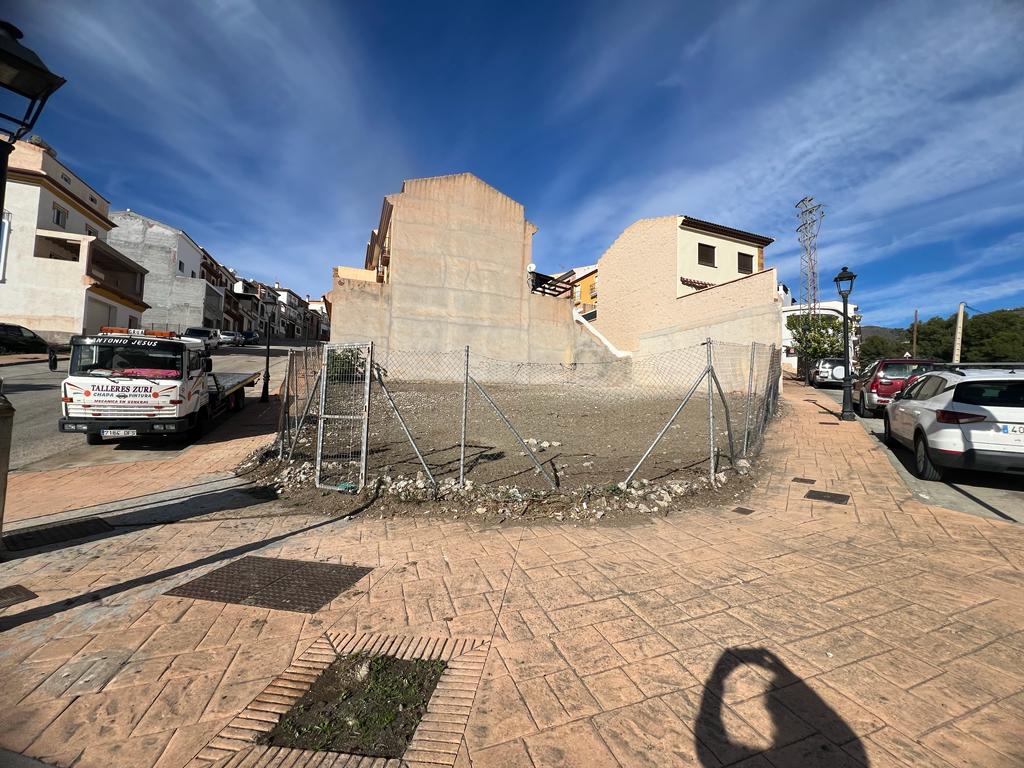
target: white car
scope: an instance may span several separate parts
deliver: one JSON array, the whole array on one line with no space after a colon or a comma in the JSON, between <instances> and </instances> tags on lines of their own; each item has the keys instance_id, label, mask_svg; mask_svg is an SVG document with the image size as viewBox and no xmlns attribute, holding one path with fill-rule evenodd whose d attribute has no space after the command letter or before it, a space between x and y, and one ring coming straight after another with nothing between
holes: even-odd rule
<instances>
[{"instance_id":1,"label":"white car","mask_svg":"<svg viewBox=\"0 0 1024 768\"><path fill-rule=\"evenodd\" d=\"M221 341L222 344L232 346L242 346L244 342L241 332L225 330L219 332Z\"/></svg>"},{"instance_id":2,"label":"white car","mask_svg":"<svg viewBox=\"0 0 1024 768\"><path fill-rule=\"evenodd\" d=\"M1024 473L1024 370L954 370L927 372L886 406L884 417L884 434L887 442L897 441L913 449L915 474L924 480L940 480L944 469L953 468L1000 472Z\"/></svg>"},{"instance_id":3,"label":"white car","mask_svg":"<svg viewBox=\"0 0 1024 768\"><path fill-rule=\"evenodd\" d=\"M821 387L827 385L842 385L846 370L844 358L825 358L818 360L809 372L809 383L815 387Z\"/></svg>"}]
</instances>

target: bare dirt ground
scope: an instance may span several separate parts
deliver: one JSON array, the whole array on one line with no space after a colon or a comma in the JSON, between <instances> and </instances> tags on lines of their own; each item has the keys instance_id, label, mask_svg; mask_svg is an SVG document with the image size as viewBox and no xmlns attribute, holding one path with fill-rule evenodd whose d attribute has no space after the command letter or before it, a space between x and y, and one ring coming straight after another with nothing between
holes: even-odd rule
<instances>
[{"instance_id":1,"label":"bare dirt ground","mask_svg":"<svg viewBox=\"0 0 1024 768\"><path fill-rule=\"evenodd\" d=\"M628 520L664 512L670 507L736 502L756 481L743 461L738 472L730 465L725 406L714 397L715 445L719 452L717 488L710 483L707 392L691 398L628 486L623 483L683 399L681 392L585 387L514 387L485 384L485 391L519 433L557 487L537 470L526 450L485 396L473 388L470 392L466 425L466 488L458 488L462 401L462 384L387 382L388 394L374 386L370 408L367 488L359 497L314 487L316 430L312 424L303 430L290 465L275 460L249 463L244 470L260 482L277 487L285 503L330 514L363 508L371 499L374 515L467 515L484 520L537 518ZM360 410L362 395L350 389L327 403L326 413L343 418L325 420L324 483L335 488L354 490L358 475L362 420L349 418ZM739 455L743 439L745 397L728 397L735 452ZM392 408L389 394L439 488L436 497L417 454Z\"/></svg>"}]
</instances>

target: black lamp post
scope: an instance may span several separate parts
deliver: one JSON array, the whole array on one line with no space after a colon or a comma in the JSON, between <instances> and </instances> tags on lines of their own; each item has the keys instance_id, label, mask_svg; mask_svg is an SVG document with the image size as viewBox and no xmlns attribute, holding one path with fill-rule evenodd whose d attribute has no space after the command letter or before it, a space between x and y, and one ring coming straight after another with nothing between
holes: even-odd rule
<instances>
[{"instance_id":1,"label":"black lamp post","mask_svg":"<svg viewBox=\"0 0 1024 768\"><path fill-rule=\"evenodd\" d=\"M265 368L263 380L262 392L260 402L265 403L269 402L270 355L272 325L271 324L272 315L271 311L277 302L276 295L273 299L269 292L263 296L261 300L266 310L266 345Z\"/></svg>"},{"instance_id":2,"label":"black lamp post","mask_svg":"<svg viewBox=\"0 0 1024 768\"><path fill-rule=\"evenodd\" d=\"M9 156L16 142L31 131L49 97L67 81L51 72L36 53L21 44L22 32L10 22L0 21L0 87L27 101L25 112L20 116L0 110L0 130L6 135L0 143L0 215L3 210Z\"/></svg>"},{"instance_id":3,"label":"black lamp post","mask_svg":"<svg viewBox=\"0 0 1024 768\"><path fill-rule=\"evenodd\" d=\"M852 381L848 303L848 298L852 290L856 275L849 271L848 267L844 266L834 279L838 292L843 301L843 328L844 360L845 366L843 384L843 398L841 419L845 421L855 420L855 415L852 403Z\"/></svg>"}]
</instances>

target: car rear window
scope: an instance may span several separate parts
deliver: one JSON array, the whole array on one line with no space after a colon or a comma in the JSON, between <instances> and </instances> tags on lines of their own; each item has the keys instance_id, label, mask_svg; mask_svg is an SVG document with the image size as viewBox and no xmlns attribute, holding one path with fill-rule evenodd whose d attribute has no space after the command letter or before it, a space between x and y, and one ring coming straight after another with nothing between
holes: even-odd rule
<instances>
[{"instance_id":1,"label":"car rear window","mask_svg":"<svg viewBox=\"0 0 1024 768\"><path fill-rule=\"evenodd\" d=\"M1018 380L992 380L994 381L964 382L956 385L953 400L960 403L980 406L999 407L1011 407L1024 408L1024 381Z\"/></svg>"}]
</instances>

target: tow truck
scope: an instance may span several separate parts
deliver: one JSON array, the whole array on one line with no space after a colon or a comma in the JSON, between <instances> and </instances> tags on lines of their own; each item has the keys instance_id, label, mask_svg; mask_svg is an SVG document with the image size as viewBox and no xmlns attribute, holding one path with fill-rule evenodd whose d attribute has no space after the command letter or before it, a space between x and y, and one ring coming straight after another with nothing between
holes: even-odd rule
<instances>
[{"instance_id":1,"label":"tow truck","mask_svg":"<svg viewBox=\"0 0 1024 768\"><path fill-rule=\"evenodd\" d=\"M71 337L69 372L61 384L62 416L59 420L59 431L84 433L88 444L95 445L107 438L121 438L142 435L201 435L213 419L225 413L240 411L245 405L245 387L254 387L261 372L213 374L213 362L201 340L179 336L175 332L104 326L99 333ZM51 355L49 370L57 370L57 358Z\"/></svg>"}]
</instances>

